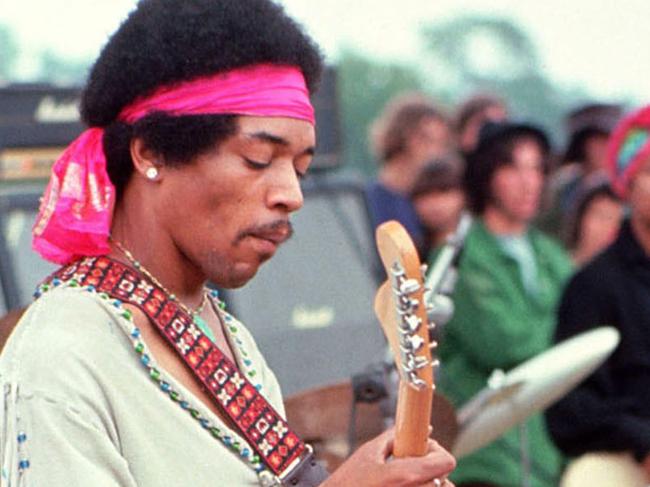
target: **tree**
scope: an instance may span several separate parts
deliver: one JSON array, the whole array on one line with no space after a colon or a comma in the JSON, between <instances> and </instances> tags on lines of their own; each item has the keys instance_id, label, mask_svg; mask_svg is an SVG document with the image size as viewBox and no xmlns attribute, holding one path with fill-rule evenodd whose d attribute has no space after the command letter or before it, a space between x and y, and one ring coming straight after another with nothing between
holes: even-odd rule
<instances>
[{"instance_id":1,"label":"tree","mask_svg":"<svg viewBox=\"0 0 650 487\"><path fill-rule=\"evenodd\" d=\"M12 72L18 53L18 47L10 28L5 25L0 24L0 81L11 79Z\"/></svg>"},{"instance_id":2,"label":"tree","mask_svg":"<svg viewBox=\"0 0 650 487\"><path fill-rule=\"evenodd\" d=\"M423 37L429 56L428 61L446 70L452 86L439 87L455 93L456 101L473 92L492 92L506 99L516 117L532 120L541 125L558 141L564 138L562 121L566 112L575 106L576 101L587 98L583 92L562 90L549 80L544 73L537 48L527 34L518 26L506 19L470 15L454 19L448 22L431 26L423 30Z\"/></svg>"},{"instance_id":3,"label":"tree","mask_svg":"<svg viewBox=\"0 0 650 487\"><path fill-rule=\"evenodd\" d=\"M376 61L351 50L346 50L341 54L337 67L339 102L343 142L343 161L349 167L354 168L367 175L373 175L376 171L376 163L368 148L368 127L379 114L388 100L398 93L405 91L422 91L425 85L418 71L412 67Z\"/></svg>"},{"instance_id":4,"label":"tree","mask_svg":"<svg viewBox=\"0 0 650 487\"><path fill-rule=\"evenodd\" d=\"M40 53L38 79L49 83L53 83L63 85L74 85L81 86L85 81L91 62L91 60L70 60L62 57L53 51L46 49Z\"/></svg>"}]
</instances>

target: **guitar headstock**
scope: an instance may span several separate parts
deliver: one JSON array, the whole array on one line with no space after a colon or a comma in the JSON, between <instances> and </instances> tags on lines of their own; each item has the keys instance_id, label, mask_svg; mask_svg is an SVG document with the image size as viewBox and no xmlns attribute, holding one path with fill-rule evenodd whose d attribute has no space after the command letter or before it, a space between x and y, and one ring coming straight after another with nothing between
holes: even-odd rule
<instances>
[{"instance_id":1,"label":"guitar headstock","mask_svg":"<svg viewBox=\"0 0 650 487\"><path fill-rule=\"evenodd\" d=\"M430 343L429 326L424 296L423 271L415 246L405 229L397 221L390 221L378 226L376 233L377 247L389 280L381 286L375 298L375 312L381 324L390 346L401 380L396 422L395 456L423 455L426 451L434 377L433 368L436 364L432 359L431 347L435 347L435 342ZM404 431L402 436L400 429Z\"/></svg>"}]
</instances>

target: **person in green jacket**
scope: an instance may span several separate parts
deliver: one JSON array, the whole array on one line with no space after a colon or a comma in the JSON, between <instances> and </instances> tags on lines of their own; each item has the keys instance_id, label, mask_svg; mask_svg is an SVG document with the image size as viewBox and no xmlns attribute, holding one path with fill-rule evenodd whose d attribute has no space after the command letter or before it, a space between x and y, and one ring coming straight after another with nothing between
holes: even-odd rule
<instances>
[{"instance_id":1,"label":"person in green jacket","mask_svg":"<svg viewBox=\"0 0 650 487\"><path fill-rule=\"evenodd\" d=\"M458 409L488 384L487 380L495 369L508 370L550 348L554 329L556 305L564 285L571 272L570 258L560 246L529 225L538 211L545 175L545 168L550 146L546 135L533 125L502 123L483 127L478 148L468 159L465 177L468 204L475 217L459 263L458 278L453 296L456 312L444 329L439 352L442 363L440 389ZM521 445L519 428L514 428L487 446L459 459L457 469L452 479L460 487L496 486L511 487L526 485L533 487L549 487L557 485L563 460L547 433L542 416L537 414L526 421L526 443ZM521 461L523 450L530 455L530 466Z\"/></svg>"}]
</instances>

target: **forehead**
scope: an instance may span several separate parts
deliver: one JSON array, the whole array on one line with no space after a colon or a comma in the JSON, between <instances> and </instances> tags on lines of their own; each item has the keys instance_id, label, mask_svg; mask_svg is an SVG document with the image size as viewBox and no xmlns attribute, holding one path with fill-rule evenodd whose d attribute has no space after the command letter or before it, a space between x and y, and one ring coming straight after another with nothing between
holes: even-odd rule
<instances>
[{"instance_id":1,"label":"forehead","mask_svg":"<svg viewBox=\"0 0 650 487\"><path fill-rule=\"evenodd\" d=\"M523 137L515 140L512 145L510 152L511 158L510 164L506 164L505 167L512 166L517 166L531 162L539 163L543 163L544 157L544 152L539 142L534 137Z\"/></svg>"},{"instance_id":2,"label":"forehead","mask_svg":"<svg viewBox=\"0 0 650 487\"><path fill-rule=\"evenodd\" d=\"M235 136L248 142L261 143L278 146L299 151L304 151L310 148L313 148L316 142L315 130L312 124L304 120L285 117L240 116L237 120L238 130Z\"/></svg>"},{"instance_id":3,"label":"forehead","mask_svg":"<svg viewBox=\"0 0 650 487\"><path fill-rule=\"evenodd\" d=\"M494 167L491 178L499 175L511 173L519 169L533 168L538 169L544 169L545 161L544 154L538 142L532 138L523 138L514 142L510 150L510 161L502 161Z\"/></svg>"},{"instance_id":4,"label":"forehead","mask_svg":"<svg viewBox=\"0 0 650 487\"><path fill-rule=\"evenodd\" d=\"M518 140L514 143L512 151L513 155L518 154L524 154L530 156L536 155L540 157L542 156L542 149L539 143L534 138L530 138L526 137Z\"/></svg>"}]
</instances>

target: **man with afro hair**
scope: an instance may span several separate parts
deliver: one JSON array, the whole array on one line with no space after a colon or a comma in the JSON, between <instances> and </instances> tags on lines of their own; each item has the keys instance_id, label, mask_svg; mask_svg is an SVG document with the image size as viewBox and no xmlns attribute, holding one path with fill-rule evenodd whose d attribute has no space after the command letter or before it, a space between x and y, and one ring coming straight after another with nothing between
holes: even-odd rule
<instances>
[{"instance_id":1,"label":"man with afro hair","mask_svg":"<svg viewBox=\"0 0 650 487\"><path fill-rule=\"evenodd\" d=\"M82 119L88 126L54 165L33 231L33 247L45 258L63 266L38 287L35 301L15 328L0 357L0 378L5 396L0 409L0 485L66 487L255 486L449 486L446 476L455 464L453 458L432 440L424 457L391 459L391 431L363 445L329 478L285 420L278 383L244 326L225 310L217 295L206 287L208 280L223 288L241 287L293 232L288 217L304 203L299 183L310 164L315 148L314 113L308 97L318 84L323 58L313 41L271 0L142 0L107 43L90 73L81 104Z\"/></svg>"}]
</instances>

